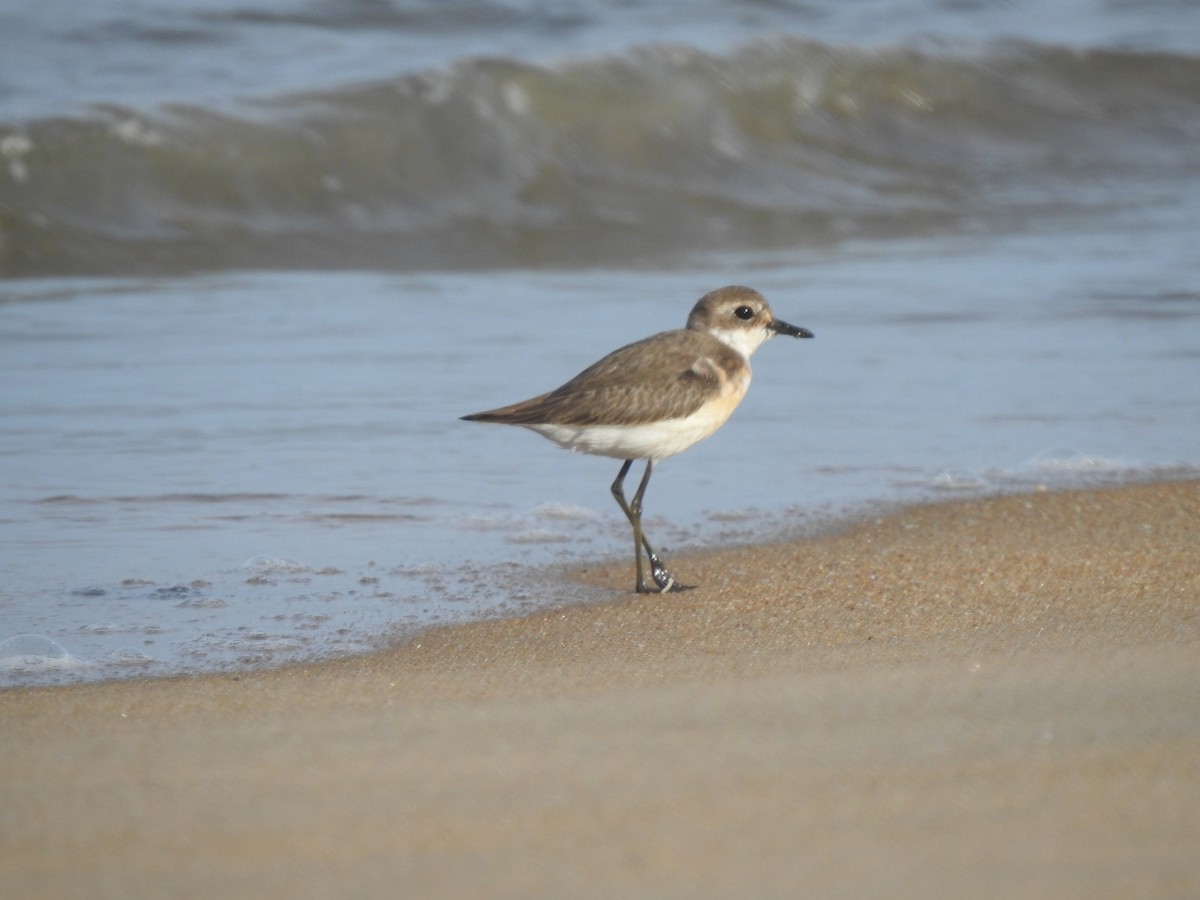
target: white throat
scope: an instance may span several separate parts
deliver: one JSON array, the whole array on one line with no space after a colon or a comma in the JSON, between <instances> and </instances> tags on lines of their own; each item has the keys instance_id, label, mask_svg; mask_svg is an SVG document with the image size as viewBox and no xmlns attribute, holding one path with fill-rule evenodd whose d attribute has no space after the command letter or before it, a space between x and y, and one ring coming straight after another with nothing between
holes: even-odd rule
<instances>
[{"instance_id":1,"label":"white throat","mask_svg":"<svg viewBox=\"0 0 1200 900\"><path fill-rule=\"evenodd\" d=\"M737 352L743 357L747 359L767 340L774 334L771 330L762 327L729 329L715 328L709 329L709 333L714 337Z\"/></svg>"}]
</instances>

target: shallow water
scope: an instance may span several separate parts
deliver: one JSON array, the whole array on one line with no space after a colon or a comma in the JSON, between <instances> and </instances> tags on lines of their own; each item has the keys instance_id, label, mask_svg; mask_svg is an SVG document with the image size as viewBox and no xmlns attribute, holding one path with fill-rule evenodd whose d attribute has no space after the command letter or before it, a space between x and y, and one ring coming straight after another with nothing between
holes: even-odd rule
<instances>
[{"instance_id":1,"label":"shallow water","mask_svg":"<svg viewBox=\"0 0 1200 900\"><path fill-rule=\"evenodd\" d=\"M608 493L616 462L567 454L528 432L460 422L458 416L549 390L615 346L681 324L697 296L724 283L747 283L767 293L779 317L817 332L815 341L774 340L757 353L750 395L721 433L658 468L647 499L648 531L664 552L806 532L850 510L963 494L1197 475L1200 470L1200 271L1194 241L1200 230L1200 17L1189 2L970 5L933 2L701 4L682 22L675 5L606 3L229 4L197 2L25 6L0 10L0 347L0 685L251 666L360 651L427 625L593 597L554 578L556 564L628 557L628 529Z\"/></svg>"},{"instance_id":2,"label":"shallow water","mask_svg":"<svg viewBox=\"0 0 1200 900\"><path fill-rule=\"evenodd\" d=\"M687 271L445 274L242 274L147 281L13 282L1 287L3 395L3 636L34 632L93 664L82 676L206 669L361 650L415 626L558 602L561 586L536 567L627 555L627 528L607 492L615 461L565 453L527 431L462 423L456 416L528 396L557 384L613 346L680 323L699 292L726 281L751 281L771 298L778 315L817 332L815 341L772 340L754 357L755 385L730 423L713 438L658 467L647 501L650 534L668 550L789 533L850 509L961 493L1196 474L1200 469L1196 267L1187 235L1167 221L1156 230L1080 231L926 243L865 243L790 265L779 259L741 259ZM9 665L8 679L57 677L64 667L23 676Z\"/></svg>"}]
</instances>

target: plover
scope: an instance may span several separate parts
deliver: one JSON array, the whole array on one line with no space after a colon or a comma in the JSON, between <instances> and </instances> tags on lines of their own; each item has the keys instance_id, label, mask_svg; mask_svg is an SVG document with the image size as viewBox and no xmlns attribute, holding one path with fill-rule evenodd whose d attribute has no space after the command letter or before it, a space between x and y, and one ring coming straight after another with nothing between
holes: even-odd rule
<instances>
[{"instance_id":1,"label":"plover","mask_svg":"<svg viewBox=\"0 0 1200 900\"><path fill-rule=\"evenodd\" d=\"M750 355L775 333L811 339L812 331L777 320L763 295L744 286L727 286L706 294L694 306L683 329L662 332L613 351L557 389L522 402L461 417L465 420L525 426L566 449L624 460L610 490L632 527L635 547L637 593L687 590L670 574L644 534L641 521L644 496L655 464L684 450L715 432L728 418L746 394L751 378ZM645 470L631 503L626 501L623 482L635 459L645 459ZM643 548L655 587L645 580Z\"/></svg>"}]
</instances>

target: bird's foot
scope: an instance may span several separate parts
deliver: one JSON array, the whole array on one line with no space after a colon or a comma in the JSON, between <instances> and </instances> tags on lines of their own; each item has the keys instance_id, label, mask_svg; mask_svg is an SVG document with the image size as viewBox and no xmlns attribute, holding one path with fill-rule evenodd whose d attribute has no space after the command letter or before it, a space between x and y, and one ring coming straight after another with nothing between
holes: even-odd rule
<instances>
[{"instance_id":1,"label":"bird's foot","mask_svg":"<svg viewBox=\"0 0 1200 900\"><path fill-rule=\"evenodd\" d=\"M656 587L651 587L642 582L637 585L637 593L673 593L693 589L694 586L680 583L669 573L659 558L654 554L650 554L649 558L651 569L651 574Z\"/></svg>"}]
</instances>

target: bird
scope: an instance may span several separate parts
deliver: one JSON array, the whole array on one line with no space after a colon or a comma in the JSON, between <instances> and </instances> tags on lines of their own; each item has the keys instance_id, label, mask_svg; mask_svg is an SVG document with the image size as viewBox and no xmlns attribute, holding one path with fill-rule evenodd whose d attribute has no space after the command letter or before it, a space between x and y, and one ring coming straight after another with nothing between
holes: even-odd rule
<instances>
[{"instance_id":1,"label":"bird","mask_svg":"<svg viewBox=\"0 0 1200 900\"><path fill-rule=\"evenodd\" d=\"M695 303L683 328L662 332L617 349L554 390L517 403L460 417L466 421L524 426L568 450L624 460L610 490L632 528L635 549L636 593L665 593L691 589L671 575L643 532L642 515L644 496L656 464L683 451L721 428L746 394L751 380L750 356L766 341L777 334L812 339L814 332L776 319L765 296L750 287L731 285L708 292ZM645 460L644 472L631 503L625 498L624 481L635 460ZM643 551L653 584L647 582Z\"/></svg>"}]
</instances>

